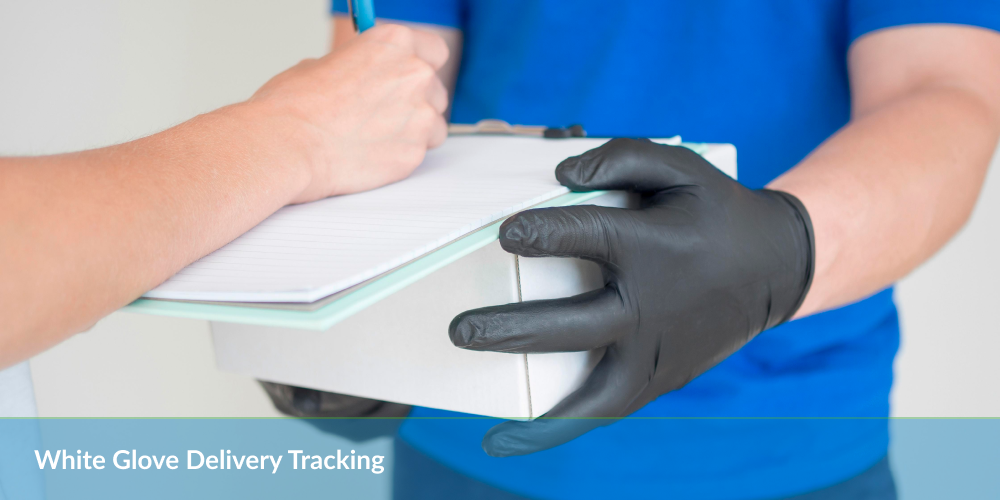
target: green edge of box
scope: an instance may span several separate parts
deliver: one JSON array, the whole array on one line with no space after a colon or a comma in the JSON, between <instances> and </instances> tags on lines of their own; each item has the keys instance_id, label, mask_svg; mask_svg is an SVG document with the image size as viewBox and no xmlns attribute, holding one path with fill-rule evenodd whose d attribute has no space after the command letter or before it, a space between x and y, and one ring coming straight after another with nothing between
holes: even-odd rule
<instances>
[{"instance_id":1,"label":"green edge of box","mask_svg":"<svg viewBox=\"0 0 1000 500\"><path fill-rule=\"evenodd\" d=\"M313 311L244 307L144 299L139 299L121 309L126 312L224 322L317 330L325 330L343 320L449 264L497 240L501 220L381 276L370 283L323 307ZM574 205L584 203L605 193L605 190L579 193L569 193L540 204L534 208ZM683 144L700 154L704 154L707 144Z\"/></svg>"}]
</instances>

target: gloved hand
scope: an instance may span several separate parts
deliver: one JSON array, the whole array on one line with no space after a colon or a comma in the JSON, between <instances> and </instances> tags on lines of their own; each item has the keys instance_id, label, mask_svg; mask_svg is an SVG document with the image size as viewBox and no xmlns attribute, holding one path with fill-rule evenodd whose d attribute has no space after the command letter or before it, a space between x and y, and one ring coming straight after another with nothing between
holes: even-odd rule
<instances>
[{"instance_id":1,"label":"gloved hand","mask_svg":"<svg viewBox=\"0 0 1000 500\"><path fill-rule=\"evenodd\" d=\"M406 417L412 408L408 405L377 400L264 381L258 381L265 390L277 410L287 415L306 419L306 422L324 432L341 436L353 442L362 442L385 436L394 436L402 422L402 417Z\"/></svg>"},{"instance_id":2,"label":"gloved hand","mask_svg":"<svg viewBox=\"0 0 1000 500\"><path fill-rule=\"evenodd\" d=\"M525 257L578 257L595 262L601 267L606 287L566 299L532 301L478 309L459 314L450 325L450 337L456 346L473 350L530 353L582 351L606 346L605 354L583 386L535 421L501 423L485 434L483 449L492 456L522 455L556 446L635 411L661 395L681 387L736 351L760 332L790 319L805 298L813 276L814 244L811 220L800 200L784 192L748 189L730 178L688 148L661 145L645 140L615 139L580 156L564 160L555 171L559 181L573 190L626 190L641 194L641 210L578 206L529 210L510 217L500 228L500 243L505 250Z\"/></svg>"}]
</instances>

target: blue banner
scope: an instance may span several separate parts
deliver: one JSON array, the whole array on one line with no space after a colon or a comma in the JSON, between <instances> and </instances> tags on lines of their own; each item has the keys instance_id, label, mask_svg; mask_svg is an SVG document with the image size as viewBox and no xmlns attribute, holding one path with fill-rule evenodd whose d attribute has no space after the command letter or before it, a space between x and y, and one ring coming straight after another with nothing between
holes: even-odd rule
<instances>
[{"instance_id":1,"label":"blue banner","mask_svg":"<svg viewBox=\"0 0 1000 500\"><path fill-rule=\"evenodd\" d=\"M321 495L325 498L391 498L394 469L392 441L401 419L330 419L302 420L290 419L0 419L0 499L228 498L287 498L293 495ZM889 419L891 440L889 457L902 499L945 498L1000 498L1000 419ZM770 427L828 426L830 432L843 432L846 426L869 425L871 419L624 419L612 425L634 427L636 431L652 433L707 424L721 429L754 420ZM469 424L468 419L432 419L437 428Z\"/></svg>"}]
</instances>

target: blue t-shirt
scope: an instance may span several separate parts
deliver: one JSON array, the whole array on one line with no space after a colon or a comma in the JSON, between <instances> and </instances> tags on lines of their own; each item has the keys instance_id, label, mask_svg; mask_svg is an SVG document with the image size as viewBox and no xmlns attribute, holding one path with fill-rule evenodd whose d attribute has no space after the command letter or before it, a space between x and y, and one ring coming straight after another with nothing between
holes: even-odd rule
<instances>
[{"instance_id":1,"label":"blue t-shirt","mask_svg":"<svg viewBox=\"0 0 1000 500\"><path fill-rule=\"evenodd\" d=\"M1000 3L995 0L562 0L377 0L376 11L379 17L451 26L464 31L464 44L451 121L469 124L488 117L531 126L582 124L592 136L668 137L680 133L687 141L733 143L738 149L740 182L757 189L791 168L850 119L850 94L846 61L850 43L873 30L915 23L955 23L1000 29ZM415 447L456 470L497 487L529 496L568 498L613 497L748 498L776 497L817 489L851 477L876 463L887 452L889 401L893 360L899 343L899 328L891 288L849 306L785 324L761 334L745 347L680 390L662 396L633 415L660 417L877 417L873 419L707 419L627 420L593 431L564 446L525 457L491 459L479 447L483 435L495 422L476 420L409 420L400 434ZM437 410L415 409L413 416L455 415Z\"/></svg>"}]
</instances>

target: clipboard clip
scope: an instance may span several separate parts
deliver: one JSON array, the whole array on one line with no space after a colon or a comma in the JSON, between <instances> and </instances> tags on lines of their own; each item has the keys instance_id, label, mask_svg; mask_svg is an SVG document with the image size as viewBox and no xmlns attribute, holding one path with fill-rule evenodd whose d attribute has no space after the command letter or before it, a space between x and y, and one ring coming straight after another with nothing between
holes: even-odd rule
<instances>
[{"instance_id":1,"label":"clipboard clip","mask_svg":"<svg viewBox=\"0 0 1000 500\"><path fill-rule=\"evenodd\" d=\"M579 124L561 128L540 126L512 125L505 121L496 119L485 119L473 124L449 124L448 135L506 135L529 136L558 139L560 138L587 137L586 130Z\"/></svg>"}]
</instances>

